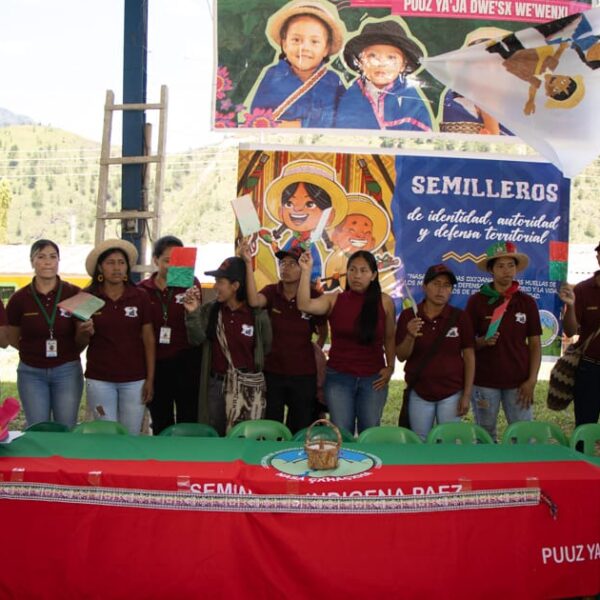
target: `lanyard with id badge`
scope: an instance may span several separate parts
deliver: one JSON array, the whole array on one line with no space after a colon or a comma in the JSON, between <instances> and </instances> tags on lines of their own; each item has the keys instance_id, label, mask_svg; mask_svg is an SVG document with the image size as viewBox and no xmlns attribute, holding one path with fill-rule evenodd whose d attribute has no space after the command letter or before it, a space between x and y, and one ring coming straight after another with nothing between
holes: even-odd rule
<instances>
[{"instance_id":1,"label":"lanyard with id badge","mask_svg":"<svg viewBox=\"0 0 600 600\"><path fill-rule=\"evenodd\" d=\"M169 288L167 301L165 304L162 299L162 294L156 289L156 293L159 299L162 308L162 312L164 324L160 327L159 334L159 344L169 345L171 341L171 335L172 329L167 325L168 317L168 312L169 304L172 298L173 290Z\"/></svg>"},{"instance_id":2,"label":"lanyard with id badge","mask_svg":"<svg viewBox=\"0 0 600 600\"><path fill-rule=\"evenodd\" d=\"M37 294L33 282L30 285L32 294L49 328L49 339L46 340L45 345L45 354L46 358L54 358L58 357L58 346L57 341L54 337L54 325L56 317L57 308L62 292L63 282L60 281L58 290L54 302L51 315L49 316Z\"/></svg>"}]
</instances>

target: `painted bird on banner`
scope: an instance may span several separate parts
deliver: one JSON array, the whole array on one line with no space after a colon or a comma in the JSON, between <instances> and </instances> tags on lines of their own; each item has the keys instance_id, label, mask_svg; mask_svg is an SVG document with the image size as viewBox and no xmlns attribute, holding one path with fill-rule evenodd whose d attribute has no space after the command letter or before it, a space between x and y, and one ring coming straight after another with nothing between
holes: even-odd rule
<instances>
[{"instance_id":1,"label":"painted bird on banner","mask_svg":"<svg viewBox=\"0 0 600 600\"><path fill-rule=\"evenodd\" d=\"M561 170L566 177L574 177L590 162L600 154L600 34L600 7L553 21L537 25L497 39L486 41L451 52L421 60L425 68L441 82L470 100L497 119Z\"/></svg>"}]
</instances>

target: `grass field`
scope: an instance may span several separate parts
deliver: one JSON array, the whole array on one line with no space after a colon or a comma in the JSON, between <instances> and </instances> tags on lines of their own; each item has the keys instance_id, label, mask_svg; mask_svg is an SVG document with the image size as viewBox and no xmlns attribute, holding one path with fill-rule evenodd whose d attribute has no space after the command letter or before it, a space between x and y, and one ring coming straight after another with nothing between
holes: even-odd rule
<instances>
[{"instance_id":1,"label":"grass field","mask_svg":"<svg viewBox=\"0 0 600 600\"><path fill-rule=\"evenodd\" d=\"M548 386L548 381L539 381L536 387L534 410L534 419L542 421L553 422L560 426L563 431L570 436L574 428L574 418L572 406L561 412L550 411L546 406L546 398ZM404 387L404 383L399 381L391 381L390 390L382 421L383 425L397 425L398 416ZM2 382L2 397L13 396L18 397L15 382ZM500 438L506 427L506 421L501 410L498 423L498 434ZM11 429L22 429L24 425L24 418L22 412L15 422L11 423ZM80 409L79 420L83 420L85 411L85 398ZM471 412L465 417L465 421L472 421L473 417Z\"/></svg>"}]
</instances>

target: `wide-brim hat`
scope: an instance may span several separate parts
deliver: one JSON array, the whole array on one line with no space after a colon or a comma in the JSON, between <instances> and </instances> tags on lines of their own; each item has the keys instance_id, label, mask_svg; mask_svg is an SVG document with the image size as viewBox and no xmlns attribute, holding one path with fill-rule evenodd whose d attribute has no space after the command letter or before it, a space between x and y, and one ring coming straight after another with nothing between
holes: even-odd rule
<instances>
[{"instance_id":1,"label":"wide-brim hat","mask_svg":"<svg viewBox=\"0 0 600 600\"><path fill-rule=\"evenodd\" d=\"M268 213L273 220L280 222L280 213L282 193L289 185L296 183L309 183L319 186L329 194L332 204L333 216L327 226L334 227L345 217L347 210L347 201L345 189L337 182L335 170L327 164L310 160L299 160L291 162L284 166L279 177L272 181L265 193L266 201L265 205Z\"/></svg>"},{"instance_id":2,"label":"wide-brim hat","mask_svg":"<svg viewBox=\"0 0 600 600\"><path fill-rule=\"evenodd\" d=\"M99 257L108 250L121 250L127 257L130 269L137 263L138 257L138 252L135 246L130 242L120 239L108 239L103 241L91 250L86 259L85 265L87 273L92 277L94 276Z\"/></svg>"},{"instance_id":3,"label":"wide-brim hat","mask_svg":"<svg viewBox=\"0 0 600 600\"><path fill-rule=\"evenodd\" d=\"M464 45L466 47L474 45L485 41L498 40L514 32L508 30L496 27L480 27L470 32L465 36Z\"/></svg>"},{"instance_id":4,"label":"wide-brim hat","mask_svg":"<svg viewBox=\"0 0 600 600\"><path fill-rule=\"evenodd\" d=\"M452 270L448 266L443 263L433 265L428 268L424 276L423 284L426 285L433 280L439 276L444 275L448 276L452 285L456 285L457 281L456 277Z\"/></svg>"},{"instance_id":5,"label":"wide-brim hat","mask_svg":"<svg viewBox=\"0 0 600 600\"><path fill-rule=\"evenodd\" d=\"M291 17L301 15L312 15L324 22L330 27L332 34L330 49L330 55L338 54L343 45L344 39L346 32L344 25L337 15L337 9L332 5L327 2L321 2L314 0L294 0L284 6L278 11L272 15L268 21L266 29L267 34L277 46L281 46L281 30L285 22Z\"/></svg>"},{"instance_id":6,"label":"wide-brim hat","mask_svg":"<svg viewBox=\"0 0 600 600\"><path fill-rule=\"evenodd\" d=\"M246 266L244 260L239 257L234 256L232 257L226 258L216 270L205 271L205 275L212 276L216 278L225 278L231 281L244 282L246 278Z\"/></svg>"},{"instance_id":7,"label":"wide-brim hat","mask_svg":"<svg viewBox=\"0 0 600 600\"><path fill-rule=\"evenodd\" d=\"M574 81L576 86L573 92L566 99L562 100L549 97L545 103L545 107L550 109L555 108L569 109L577 105L581 101L585 94L585 87L583 77L580 75L570 77Z\"/></svg>"},{"instance_id":8,"label":"wide-brim hat","mask_svg":"<svg viewBox=\"0 0 600 600\"><path fill-rule=\"evenodd\" d=\"M372 251L376 250L382 246L389 236L390 230L390 222L386 211L380 206L370 197L363 194L353 193L347 195L348 205L347 212L345 218L354 214L364 215L370 219L372 223L372 233L375 241L375 245L372 249Z\"/></svg>"},{"instance_id":9,"label":"wide-brim hat","mask_svg":"<svg viewBox=\"0 0 600 600\"><path fill-rule=\"evenodd\" d=\"M415 41L409 38L403 27L394 20L387 19L382 21L367 23L358 34L348 40L343 51L344 61L349 69L359 73L358 62L360 53L367 47L378 44L392 45L402 51L406 62L404 73L412 73L420 67L420 59L423 55L423 51Z\"/></svg>"},{"instance_id":10,"label":"wide-brim hat","mask_svg":"<svg viewBox=\"0 0 600 600\"><path fill-rule=\"evenodd\" d=\"M529 263L528 255L518 252L515 244L508 242L498 242L487 248L485 256L477 262L478 268L484 271L488 271L488 265L491 260L502 258L511 258L515 259L517 272L520 272L526 269Z\"/></svg>"}]
</instances>

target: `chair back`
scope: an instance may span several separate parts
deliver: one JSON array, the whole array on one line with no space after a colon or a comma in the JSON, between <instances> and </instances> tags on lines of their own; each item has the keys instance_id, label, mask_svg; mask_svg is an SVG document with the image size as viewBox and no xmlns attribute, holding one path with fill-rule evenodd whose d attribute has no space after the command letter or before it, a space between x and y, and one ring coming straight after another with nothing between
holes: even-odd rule
<instances>
[{"instance_id":1,"label":"chair back","mask_svg":"<svg viewBox=\"0 0 600 600\"><path fill-rule=\"evenodd\" d=\"M97 420L93 421L88 421L80 423L73 428L72 432L76 434L107 434L128 435L128 430L120 423L116 421L104 420Z\"/></svg>"},{"instance_id":2,"label":"chair back","mask_svg":"<svg viewBox=\"0 0 600 600\"><path fill-rule=\"evenodd\" d=\"M69 432L70 428L66 425L62 423L51 421L41 421L33 424L25 429L25 431L42 432Z\"/></svg>"},{"instance_id":3,"label":"chair back","mask_svg":"<svg viewBox=\"0 0 600 600\"><path fill-rule=\"evenodd\" d=\"M486 444L494 444L493 439L487 431L477 424L464 422L451 422L437 425L431 429L427 437L427 443L432 444L464 444L464 445L481 443Z\"/></svg>"},{"instance_id":4,"label":"chair back","mask_svg":"<svg viewBox=\"0 0 600 600\"><path fill-rule=\"evenodd\" d=\"M287 441L293 439L290 431L283 423L273 420L262 419L258 420L252 420L240 422L230 429L227 435L228 438L244 438L256 440L281 441Z\"/></svg>"},{"instance_id":5,"label":"chair back","mask_svg":"<svg viewBox=\"0 0 600 600\"><path fill-rule=\"evenodd\" d=\"M423 443L416 433L409 429L397 426L379 426L369 428L361 432L358 438L358 443L380 443L403 444L418 444Z\"/></svg>"},{"instance_id":6,"label":"chair back","mask_svg":"<svg viewBox=\"0 0 600 600\"><path fill-rule=\"evenodd\" d=\"M571 437L570 442L571 448L583 453L588 456L600 456L600 423L590 423L578 426L574 431Z\"/></svg>"},{"instance_id":7,"label":"chair back","mask_svg":"<svg viewBox=\"0 0 600 600\"><path fill-rule=\"evenodd\" d=\"M538 421L520 421L510 424L504 433L502 440L502 444L556 444L564 446L569 446L568 438L558 426L553 423Z\"/></svg>"},{"instance_id":8,"label":"chair back","mask_svg":"<svg viewBox=\"0 0 600 600\"><path fill-rule=\"evenodd\" d=\"M317 440L322 439L326 440L337 441L337 436L334 429L331 427L323 425L316 425L312 428L311 435L311 439L315 439ZM342 437L342 442L349 443L353 443L357 441L355 437L343 428L339 427L338 428ZM294 441L305 442L307 427L300 430L294 434L292 440Z\"/></svg>"},{"instance_id":9,"label":"chair back","mask_svg":"<svg viewBox=\"0 0 600 600\"><path fill-rule=\"evenodd\" d=\"M176 423L166 428L159 433L159 436L177 436L200 437L219 437L218 433L212 426L203 423L189 422L184 422L180 423Z\"/></svg>"}]
</instances>

